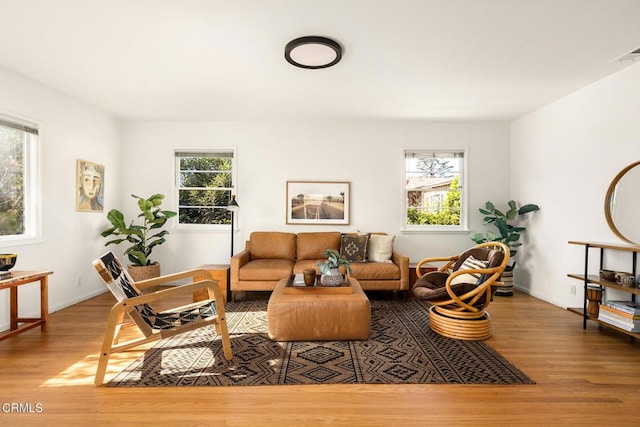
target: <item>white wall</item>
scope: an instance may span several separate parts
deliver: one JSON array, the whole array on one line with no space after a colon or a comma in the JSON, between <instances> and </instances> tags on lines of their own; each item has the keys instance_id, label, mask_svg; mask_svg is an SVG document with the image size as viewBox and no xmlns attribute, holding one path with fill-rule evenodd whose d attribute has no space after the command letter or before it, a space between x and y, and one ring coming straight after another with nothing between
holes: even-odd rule
<instances>
[{"instance_id":1,"label":"white wall","mask_svg":"<svg viewBox=\"0 0 640 427\"><path fill-rule=\"evenodd\" d=\"M75 212L75 177L76 159L84 159L105 165L105 193L107 210L119 204L121 183L119 161L121 153L120 128L118 122L101 112L65 95L4 69L0 68L0 112L32 120L40 124L41 164L41 184L42 242L37 244L2 247L1 252L18 252L17 270L51 270L49 299L50 311L55 311L102 292L104 288L91 264L91 260L104 251L103 242L98 233L105 224L104 214ZM30 317L39 314L39 289L37 284L21 286L19 294L20 315ZM9 319L3 314L9 312L9 292L3 290L0 294L0 330L8 329Z\"/></svg>"},{"instance_id":2,"label":"white wall","mask_svg":"<svg viewBox=\"0 0 640 427\"><path fill-rule=\"evenodd\" d=\"M372 121L368 122L138 122L125 124L123 130L124 147L123 194L137 194L145 197L157 192L166 194L167 208L177 210L172 200L173 149L236 147L238 155L238 193L240 230L236 236L236 253L244 248L244 242L252 231L262 230L299 231L337 230L344 231L383 231L397 236L395 247L416 261L428 256L454 254L473 244L468 234L400 234L402 188L402 147L469 148L470 229L477 231L483 230L482 219L477 210L487 199L505 203L509 195L509 125L505 122L479 123L392 121ZM287 180L322 180L349 181L351 185L351 224L347 226L295 226L285 224L285 188ZM229 263L230 232L185 232L171 230L167 243L154 249L153 258L161 262L163 274L189 268L204 263ZM131 216L136 209L131 198L123 209ZM139 158L144 158L143 166L139 165Z\"/></svg>"},{"instance_id":3,"label":"white wall","mask_svg":"<svg viewBox=\"0 0 640 427\"><path fill-rule=\"evenodd\" d=\"M524 268L516 273L516 281L536 297L561 306L582 307L581 282L567 278L567 273L578 273L582 271L584 252L583 247L567 244L569 240L623 243L609 229L604 216L604 197L609 184L619 171L632 162L640 160L640 64L636 64L513 122L511 128L511 175L513 196L522 202L538 203L542 208L529 223L528 243L518 256ZM613 269L631 270L631 255L617 253L608 257L606 267ZM570 295L571 284L578 284L577 296ZM593 263L591 274L597 274L597 264ZM596 260L598 253L592 249L592 259Z\"/></svg>"}]
</instances>

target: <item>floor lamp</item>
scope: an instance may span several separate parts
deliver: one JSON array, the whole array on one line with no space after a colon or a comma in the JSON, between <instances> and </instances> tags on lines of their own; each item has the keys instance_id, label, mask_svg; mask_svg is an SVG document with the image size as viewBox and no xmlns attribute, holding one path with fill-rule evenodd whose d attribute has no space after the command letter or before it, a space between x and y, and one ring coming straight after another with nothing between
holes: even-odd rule
<instances>
[{"instance_id":1,"label":"floor lamp","mask_svg":"<svg viewBox=\"0 0 640 427\"><path fill-rule=\"evenodd\" d=\"M233 257L234 253L234 232L235 234L234 225L234 218L235 214L239 209L240 208L236 200L236 195L232 195L230 200L227 206L227 210L231 212L231 257Z\"/></svg>"}]
</instances>

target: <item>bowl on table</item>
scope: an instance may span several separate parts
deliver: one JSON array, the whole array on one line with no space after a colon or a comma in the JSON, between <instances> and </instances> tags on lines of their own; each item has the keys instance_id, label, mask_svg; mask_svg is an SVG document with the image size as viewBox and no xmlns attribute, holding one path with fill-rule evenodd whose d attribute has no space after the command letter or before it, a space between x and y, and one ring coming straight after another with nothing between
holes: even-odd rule
<instances>
[{"instance_id":1,"label":"bowl on table","mask_svg":"<svg viewBox=\"0 0 640 427\"><path fill-rule=\"evenodd\" d=\"M17 259L17 254L0 254L0 271L7 271L14 267L16 263Z\"/></svg>"}]
</instances>

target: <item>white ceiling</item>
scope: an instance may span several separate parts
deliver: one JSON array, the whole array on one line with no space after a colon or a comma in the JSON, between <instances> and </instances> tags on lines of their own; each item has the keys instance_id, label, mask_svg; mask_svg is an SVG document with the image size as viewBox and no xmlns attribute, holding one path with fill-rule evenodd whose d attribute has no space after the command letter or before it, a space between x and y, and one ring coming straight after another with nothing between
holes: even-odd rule
<instances>
[{"instance_id":1,"label":"white ceiling","mask_svg":"<svg viewBox=\"0 0 640 427\"><path fill-rule=\"evenodd\" d=\"M184 0L0 0L0 65L95 106L122 120L277 120L458 119L463 120L514 119L632 64L613 60L640 46L640 0ZM331 36L344 46L343 60L335 67L322 70L296 69L283 59L284 45L294 38L308 35Z\"/></svg>"}]
</instances>

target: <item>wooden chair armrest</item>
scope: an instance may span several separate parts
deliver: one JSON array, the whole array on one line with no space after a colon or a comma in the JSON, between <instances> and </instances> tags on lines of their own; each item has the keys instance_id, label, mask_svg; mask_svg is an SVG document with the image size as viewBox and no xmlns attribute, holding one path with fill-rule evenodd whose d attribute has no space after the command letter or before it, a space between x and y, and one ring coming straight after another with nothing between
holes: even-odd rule
<instances>
[{"instance_id":1,"label":"wooden chair armrest","mask_svg":"<svg viewBox=\"0 0 640 427\"><path fill-rule=\"evenodd\" d=\"M204 269L193 269L190 270L162 276L155 278L135 282L135 286L140 290L155 286L162 284L171 282L179 280L185 278L189 277L193 278L198 277L203 277L212 278L211 274L208 270Z\"/></svg>"},{"instance_id":2,"label":"wooden chair armrest","mask_svg":"<svg viewBox=\"0 0 640 427\"><path fill-rule=\"evenodd\" d=\"M423 274L421 270L422 266L426 264L445 262L445 264L439 267L437 271L444 272L448 271L452 265L456 262L459 256L455 256L445 257L436 257L426 258L418 262L416 269L416 274L419 279Z\"/></svg>"},{"instance_id":3,"label":"wooden chair armrest","mask_svg":"<svg viewBox=\"0 0 640 427\"><path fill-rule=\"evenodd\" d=\"M131 306L135 306L160 300L165 298L183 294L191 294L196 290L206 288L211 289L215 295L216 301L222 301L223 297L222 292L217 284L215 280L208 279L188 284L164 289L153 292L126 299L119 303Z\"/></svg>"},{"instance_id":4,"label":"wooden chair armrest","mask_svg":"<svg viewBox=\"0 0 640 427\"><path fill-rule=\"evenodd\" d=\"M487 305L490 298L491 288L495 283L502 268L500 267L494 267L490 268L466 269L453 272L448 278L445 284L446 289L451 299L451 302L454 302L468 311L478 311L480 310L473 305L481 298L483 294L486 294L485 306ZM451 282L458 276L462 274L472 274L470 273L491 274L487 279L476 287L476 288L461 295L456 295L451 288Z\"/></svg>"}]
</instances>

